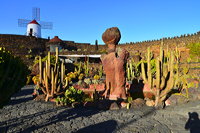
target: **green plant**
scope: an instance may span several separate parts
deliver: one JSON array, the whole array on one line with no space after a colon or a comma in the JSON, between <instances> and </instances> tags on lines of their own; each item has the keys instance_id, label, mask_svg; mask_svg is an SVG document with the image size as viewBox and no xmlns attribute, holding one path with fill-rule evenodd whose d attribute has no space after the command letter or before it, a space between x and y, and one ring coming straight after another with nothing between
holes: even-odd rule
<instances>
[{"instance_id":1,"label":"green plant","mask_svg":"<svg viewBox=\"0 0 200 133\"><path fill-rule=\"evenodd\" d=\"M58 97L56 99L57 105L70 105L75 102L76 102L80 103L84 101L85 95L84 97L84 92L82 90L78 90L76 89L72 86L70 86L65 92L64 97L60 97L62 98Z\"/></svg>"},{"instance_id":2,"label":"green plant","mask_svg":"<svg viewBox=\"0 0 200 133\"><path fill-rule=\"evenodd\" d=\"M81 85L83 82L84 81L80 80L76 83L79 85Z\"/></svg>"},{"instance_id":3,"label":"green plant","mask_svg":"<svg viewBox=\"0 0 200 133\"><path fill-rule=\"evenodd\" d=\"M63 89L68 85L68 80L65 81L64 79L65 73L65 66L63 61L60 65L58 62L58 48L56 48L56 53L55 64L53 65L51 65L51 59L50 52L48 52L47 59L45 61L45 66L43 66L41 57L39 57L39 83L37 85L41 88L43 92L46 96L45 101L48 101L49 99L50 98L55 96L53 95L59 95L57 94L62 93Z\"/></svg>"},{"instance_id":4,"label":"green plant","mask_svg":"<svg viewBox=\"0 0 200 133\"><path fill-rule=\"evenodd\" d=\"M9 100L10 96L21 89L26 83L26 81L28 73L28 69L27 67L19 57L16 57L14 56L8 51L4 48L0 47L0 84L0 106L3 102L4 103Z\"/></svg>"},{"instance_id":5,"label":"green plant","mask_svg":"<svg viewBox=\"0 0 200 133\"><path fill-rule=\"evenodd\" d=\"M74 63L75 69L74 71L79 75L83 70L83 66L82 62L78 62L80 63Z\"/></svg>"},{"instance_id":6,"label":"green plant","mask_svg":"<svg viewBox=\"0 0 200 133\"><path fill-rule=\"evenodd\" d=\"M99 78L100 80L100 76L96 74L93 78L92 83L95 84L99 84L100 82Z\"/></svg>"},{"instance_id":7,"label":"green plant","mask_svg":"<svg viewBox=\"0 0 200 133\"><path fill-rule=\"evenodd\" d=\"M33 55L25 55L25 57L29 59L33 58Z\"/></svg>"},{"instance_id":8,"label":"green plant","mask_svg":"<svg viewBox=\"0 0 200 133\"><path fill-rule=\"evenodd\" d=\"M101 55L102 54L106 54L107 52L107 50L103 49L104 50L100 50Z\"/></svg>"},{"instance_id":9,"label":"green plant","mask_svg":"<svg viewBox=\"0 0 200 133\"><path fill-rule=\"evenodd\" d=\"M84 66L83 67L85 76L88 77L89 75L89 59L88 57L86 62L84 62Z\"/></svg>"},{"instance_id":10,"label":"green plant","mask_svg":"<svg viewBox=\"0 0 200 133\"><path fill-rule=\"evenodd\" d=\"M91 84L91 82L90 78L85 78L84 81L86 84Z\"/></svg>"},{"instance_id":11,"label":"green plant","mask_svg":"<svg viewBox=\"0 0 200 133\"><path fill-rule=\"evenodd\" d=\"M55 100L56 102L57 107L58 106L62 106L67 105L67 99L64 97L62 97L58 96Z\"/></svg>"},{"instance_id":12,"label":"green plant","mask_svg":"<svg viewBox=\"0 0 200 133\"><path fill-rule=\"evenodd\" d=\"M164 102L174 86L175 74L175 65L174 67L175 59L174 53L175 52L171 51L166 58L166 60L164 60L164 54L162 46L160 46L160 56L155 59L156 65L155 77L154 79L152 74L151 67L151 61L150 48L148 48L147 55L147 68L146 70L143 61L141 65L142 75L143 79L145 84L149 84L148 85L151 89L153 92L155 96L155 106L159 106L163 105Z\"/></svg>"},{"instance_id":13,"label":"green plant","mask_svg":"<svg viewBox=\"0 0 200 133\"><path fill-rule=\"evenodd\" d=\"M50 64L53 65L56 63L56 59L57 57L53 55L48 55L41 59L42 62L46 62L47 61L49 57L47 56L50 56ZM34 65L39 63L39 60L40 56L36 56L34 61ZM57 62L59 66L60 62L60 61L58 60Z\"/></svg>"},{"instance_id":14,"label":"green plant","mask_svg":"<svg viewBox=\"0 0 200 133\"><path fill-rule=\"evenodd\" d=\"M95 80L99 80L100 78L100 76L96 74L94 77Z\"/></svg>"},{"instance_id":15,"label":"green plant","mask_svg":"<svg viewBox=\"0 0 200 133\"><path fill-rule=\"evenodd\" d=\"M98 72L101 79L103 75L103 65L101 64L98 71Z\"/></svg>"},{"instance_id":16,"label":"green plant","mask_svg":"<svg viewBox=\"0 0 200 133\"><path fill-rule=\"evenodd\" d=\"M28 75L27 78L26 85L30 84L31 82L32 76Z\"/></svg>"},{"instance_id":17,"label":"green plant","mask_svg":"<svg viewBox=\"0 0 200 133\"><path fill-rule=\"evenodd\" d=\"M128 110L130 108L131 104L131 103L133 100L133 98L132 97L128 97L127 100L127 106L126 106Z\"/></svg>"},{"instance_id":18,"label":"green plant","mask_svg":"<svg viewBox=\"0 0 200 133\"><path fill-rule=\"evenodd\" d=\"M132 81L134 79L139 77L140 76L140 72L139 67L141 65L141 61L137 63L133 61L135 60L132 59L128 61L126 65L126 73L127 73L126 77L128 81Z\"/></svg>"},{"instance_id":19,"label":"green plant","mask_svg":"<svg viewBox=\"0 0 200 133\"><path fill-rule=\"evenodd\" d=\"M80 102L84 101L83 100L83 98L84 94L82 90L78 90L76 89L72 86L68 88L65 93L65 96L67 100L67 103Z\"/></svg>"},{"instance_id":20,"label":"green plant","mask_svg":"<svg viewBox=\"0 0 200 133\"><path fill-rule=\"evenodd\" d=\"M192 43L186 46L190 49L190 56L192 59L196 59L198 62L200 59L200 51L199 53L200 49L200 43Z\"/></svg>"},{"instance_id":21,"label":"green plant","mask_svg":"<svg viewBox=\"0 0 200 133\"><path fill-rule=\"evenodd\" d=\"M79 80L83 80L84 76L84 74L82 72L78 77Z\"/></svg>"},{"instance_id":22,"label":"green plant","mask_svg":"<svg viewBox=\"0 0 200 133\"><path fill-rule=\"evenodd\" d=\"M188 88L193 87L195 87L194 83L193 82L189 82L188 80L191 76L187 73L189 73L189 67L185 67L181 69L177 68L176 69L177 73L176 71L175 80L175 82L174 87L176 88L178 92L176 93L174 93L174 95L178 95L183 96L187 98L189 98L189 93ZM185 91L185 94L182 92ZM196 88L197 87L199 86L196 86Z\"/></svg>"}]
</instances>

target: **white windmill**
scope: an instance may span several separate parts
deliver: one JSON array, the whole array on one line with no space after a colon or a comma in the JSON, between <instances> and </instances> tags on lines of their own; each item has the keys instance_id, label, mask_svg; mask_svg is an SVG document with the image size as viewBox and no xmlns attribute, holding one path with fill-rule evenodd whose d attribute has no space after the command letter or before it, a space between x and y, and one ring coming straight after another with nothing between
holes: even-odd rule
<instances>
[{"instance_id":1,"label":"white windmill","mask_svg":"<svg viewBox=\"0 0 200 133\"><path fill-rule=\"evenodd\" d=\"M53 25L53 23L52 22L48 22L40 21L40 8L33 8L32 11L32 20L20 19L18 19L18 26L21 27L27 27L27 30L26 35L29 36L34 36L38 38L41 38L41 29L52 29Z\"/></svg>"}]
</instances>

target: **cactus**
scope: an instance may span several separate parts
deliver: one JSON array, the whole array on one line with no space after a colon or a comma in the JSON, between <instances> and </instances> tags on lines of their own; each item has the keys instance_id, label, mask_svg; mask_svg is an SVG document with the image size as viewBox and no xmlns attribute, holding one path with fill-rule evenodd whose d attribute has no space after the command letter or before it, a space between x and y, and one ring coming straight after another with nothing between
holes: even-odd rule
<instances>
[{"instance_id":1,"label":"cactus","mask_svg":"<svg viewBox=\"0 0 200 133\"><path fill-rule=\"evenodd\" d=\"M175 56L177 65L180 61L181 56L180 52L177 47L176 45L175 52Z\"/></svg>"},{"instance_id":2,"label":"cactus","mask_svg":"<svg viewBox=\"0 0 200 133\"><path fill-rule=\"evenodd\" d=\"M133 59L132 59L128 61L126 65L126 75L127 81L132 81L140 76L140 72L138 68L138 66L142 63L140 62L136 63L136 61L135 63Z\"/></svg>"},{"instance_id":3,"label":"cactus","mask_svg":"<svg viewBox=\"0 0 200 133\"><path fill-rule=\"evenodd\" d=\"M48 101L50 97L53 97L61 92L61 88L63 88L67 86L68 85L68 81L67 79L64 83L65 70L65 66L63 60L61 64L58 63L58 50L56 47L56 60L54 65L51 65L50 59L50 52L48 52L47 60L45 62L45 66L42 66L41 56L40 58L39 56L39 82L38 86L42 89L43 92L46 96L45 101Z\"/></svg>"},{"instance_id":4,"label":"cactus","mask_svg":"<svg viewBox=\"0 0 200 133\"><path fill-rule=\"evenodd\" d=\"M80 72L81 74L82 68L82 62L80 62L78 66L78 72L77 70L79 76Z\"/></svg>"},{"instance_id":5,"label":"cactus","mask_svg":"<svg viewBox=\"0 0 200 133\"><path fill-rule=\"evenodd\" d=\"M84 61L84 73L87 78L89 75L89 57L85 63Z\"/></svg>"},{"instance_id":6,"label":"cactus","mask_svg":"<svg viewBox=\"0 0 200 133\"><path fill-rule=\"evenodd\" d=\"M147 72L145 71L144 60L142 60L141 65L142 78L143 78L145 84L148 84L151 89L152 87L152 80L151 65L150 61L151 63L151 57L152 59L150 49L148 46L147 55Z\"/></svg>"},{"instance_id":7,"label":"cactus","mask_svg":"<svg viewBox=\"0 0 200 133\"><path fill-rule=\"evenodd\" d=\"M42 81L42 61L40 56L39 58L39 82L41 85Z\"/></svg>"},{"instance_id":8,"label":"cactus","mask_svg":"<svg viewBox=\"0 0 200 133\"><path fill-rule=\"evenodd\" d=\"M130 69L131 68L127 67L127 80L130 81L131 79L130 73Z\"/></svg>"},{"instance_id":9,"label":"cactus","mask_svg":"<svg viewBox=\"0 0 200 133\"><path fill-rule=\"evenodd\" d=\"M101 64L98 72L101 79L103 75L103 66Z\"/></svg>"},{"instance_id":10,"label":"cactus","mask_svg":"<svg viewBox=\"0 0 200 133\"><path fill-rule=\"evenodd\" d=\"M65 70L64 61L62 61L61 66L61 83L64 84L64 80Z\"/></svg>"},{"instance_id":11,"label":"cactus","mask_svg":"<svg viewBox=\"0 0 200 133\"><path fill-rule=\"evenodd\" d=\"M160 51L160 56L156 58L156 71L155 78L152 77L150 60L151 62L150 48L148 48L147 57L147 69L145 69L144 60L141 65L142 75L144 82L144 83L149 85L149 86L152 90L155 96L155 106L157 107L163 104L167 97L169 93L172 89L174 86L175 74L174 72L175 68L174 61L175 59L174 52L172 51L168 54L169 56L165 62L164 59L164 54L163 49L161 44ZM154 87L154 91L153 89Z\"/></svg>"}]
</instances>

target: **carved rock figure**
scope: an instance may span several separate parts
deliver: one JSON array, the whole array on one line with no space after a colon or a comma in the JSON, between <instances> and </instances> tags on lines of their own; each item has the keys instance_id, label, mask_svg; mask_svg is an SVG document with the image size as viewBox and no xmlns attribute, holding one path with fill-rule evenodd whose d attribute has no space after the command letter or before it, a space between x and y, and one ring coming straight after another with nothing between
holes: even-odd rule
<instances>
[{"instance_id":1,"label":"carved rock figure","mask_svg":"<svg viewBox=\"0 0 200 133\"><path fill-rule=\"evenodd\" d=\"M113 100L117 100L119 98L126 99L125 84L126 80L125 79L125 65L129 54L128 53L125 49L119 49L121 48L116 49L116 45L117 45L121 37L121 35L119 30L117 27L113 27L108 29L103 33L102 38L102 39L104 42L108 47L108 54L103 55L102 54L101 59L105 73L106 73L106 90L104 94L106 98L109 90L110 92L109 99Z\"/></svg>"}]
</instances>

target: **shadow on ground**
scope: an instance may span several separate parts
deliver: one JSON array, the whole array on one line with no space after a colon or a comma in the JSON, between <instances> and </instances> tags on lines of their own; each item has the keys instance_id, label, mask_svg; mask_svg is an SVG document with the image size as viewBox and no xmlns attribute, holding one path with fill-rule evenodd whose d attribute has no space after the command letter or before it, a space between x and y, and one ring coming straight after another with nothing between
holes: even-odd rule
<instances>
[{"instance_id":1,"label":"shadow on ground","mask_svg":"<svg viewBox=\"0 0 200 133\"><path fill-rule=\"evenodd\" d=\"M17 130L17 132L29 132L58 123L59 122L66 121L70 121L71 119L75 119L79 117L88 117L96 114L102 112L101 110L96 110L98 109L79 107L81 108L70 108L62 107L58 107L56 108L47 110L33 114L29 115L23 116L19 118L10 119L6 121L0 122L0 132L7 132L9 128L16 128ZM140 119L138 118L139 119L134 119L119 126L115 120L109 120L82 128L77 131L78 133L85 132L97 132L102 131L106 133L108 133L113 132L113 131L122 129L128 125L133 123ZM63 110L58 114L55 113L55 115L49 118L47 117L43 118L46 114L48 117L48 113L56 112L60 110ZM152 109L148 111L142 116L143 118L153 113L154 112L154 108L152 111ZM31 121L37 122L37 124L32 124L34 125L28 124L32 122ZM35 119L36 117L40 119L44 118L46 120L38 120L38 121ZM25 129L24 127L20 129L19 127L20 127L25 124L26 124Z\"/></svg>"},{"instance_id":2,"label":"shadow on ground","mask_svg":"<svg viewBox=\"0 0 200 133\"><path fill-rule=\"evenodd\" d=\"M153 114L155 112L155 108L152 108L146 112L141 116L139 117L141 118L133 119L132 120L122 123L124 124L118 125L117 121L113 120L109 120L96 124L88 126L78 130L76 133L111 133L115 131L119 131L122 130L129 125L134 123L138 121L140 119L144 119L148 116Z\"/></svg>"},{"instance_id":3,"label":"shadow on ground","mask_svg":"<svg viewBox=\"0 0 200 133\"><path fill-rule=\"evenodd\" d=\"M189 112L188 115L189 116L188 120L185 125L185 129L190 130L190 133L199 133L200 131L200 121L199 116L197 112L191 112L193 113Z\"/></svg>"},{"instance_id":4,"label":"shadow on ground","mask_svg":"<svg viewBox=\"0 0 200 133\"><path fill-rule=\"evenodd\" d=\"M2 106L11 105L20 104L20 103L28 101L33 99L31 94L33 93L33 85L29 85L31 86L28 86L28 88L20 91L17 93L13 95L11 99L10 98L2 103L0 103L0 109L4 107Z\"/></svg>"},{"instance_id":5,"label":"shadow on ground","mask_svg":"<svg viewBox=\"0 0 200 133\"><path fill-rule=\"evenodd\" d=\"M0 132L7 132L8 128L10 127L14 128L18 128L25 123L27 123L34 120L34 118L42 116L43 117L46 115L50 114L48 113L56 112L60 110L64 110L58 114L53 116L49 118L47 117L45 121L38 120L41 121L36 124L38 125L32 125L28 124L27 127L28 128L22 129L21 128L19 132L28 132L39 129L40 128L57 123L57 122L66 121L80 117L86 117L91 116L100 112L100 110L86 108L80 107L82 108L70 108L62 107L58 107L56 108L55 108L47 110L33 114L24 116L18 118L10 119L6 121L0 122ZM41 117L40 119L42 119Z\"/></svg>"},{"instance_id":6,"label":"shadow on ground","mask_svg":"<svg viewBox=\"0 0 200 133\"><path fill-rule=\"evenodd\" d=\"M91 125L87 127L81 129L76 132L77 133L111 133L115 131L117 127L117 122L114 120L107 120L109 121L105 121L97 124Z\"/></svg>"},{"instance_id":7,"label":"shadow on ground","mask_svg":"<svg viewBox=\"0 0 200 133\"><path fill-rule=\"evenodd\" d=\"M0 121L0 133L3 133L11 130L12 129L17 129L13 132L29 132L40 129L41 128L56 124L56 123L64 121L68 121L81 117L89 117L98 113L100 113L104 110L97 110L99 109L81 107L77 108L56 107L53 107L51 104L51 109L46 109L39 112L28 115L26 115L16 118L9 119L4 121ZM133 123L137 121L142 118L144 118L149 115L153 113L155 111L153 107L152 109L151 109L147 111L143 111L143 115L139 118L131 119L133 120L127 122L120 125L117 124L117 121L113 120L108 120L103 122L88 126L78 130L77 132L79 133L83 132L95 132L99 132L100 130L104 132L113 132L113 131L122 129L128 125ZM9 105L13 105L18 104L24 102L26 102L32 98L30 94L32 93L32 87L22 90L22 91L16 95L14 96L19 98L17 100L17 98L12 100L11 101ZM47 104L49 103L47 103L42 103L38 105ZM25 104L29 104L31 103L27 103Z\"/></svg>"}]
</instances>

